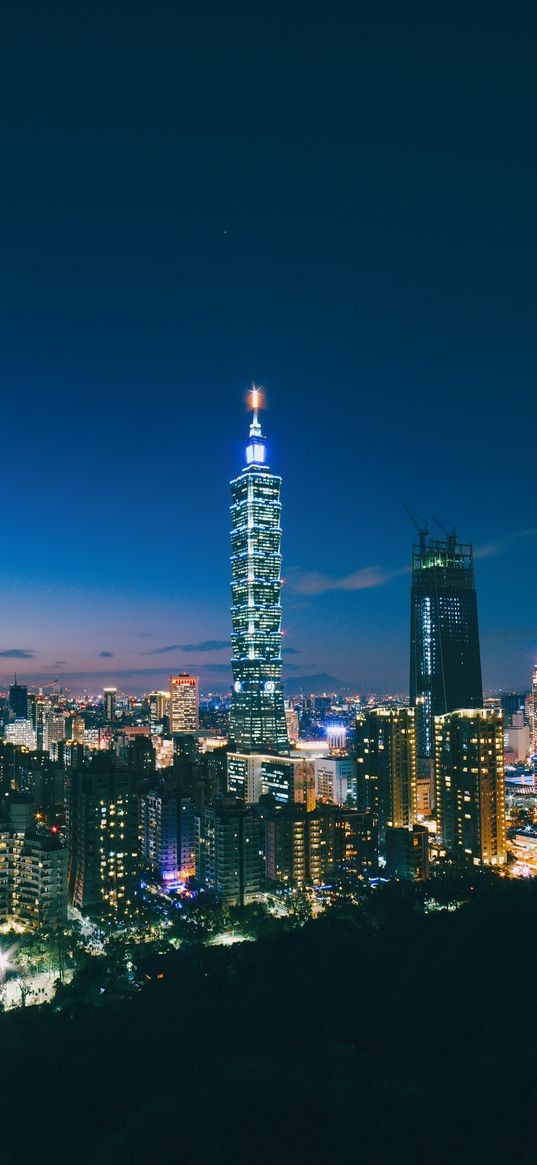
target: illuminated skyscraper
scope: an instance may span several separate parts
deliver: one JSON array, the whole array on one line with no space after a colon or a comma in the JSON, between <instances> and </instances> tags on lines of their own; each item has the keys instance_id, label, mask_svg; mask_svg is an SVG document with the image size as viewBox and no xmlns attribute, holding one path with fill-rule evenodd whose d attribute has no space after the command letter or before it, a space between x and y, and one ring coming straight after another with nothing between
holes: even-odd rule
<instances>
[{"instance_id":1,"label":"illuminated skyscraper","mask_svg":"<svg viewBox=\"0 0 537 1165\"><path fill-rule=\"evenodd\" d=\"M169 721L171 734L189 734L197 731L199 726L199 678L183 673L182 674L170 677L170 714Z\"/></svg>"},{"instance_id":2,"label":"illuminated skyscraper","mask_svg":"<svg viewBox=\"0 0 537 1165\"><path fill-rule=\"evenodd\" d=\"M280 498L281 478L271 473L266 463L267 449L258 418L259 393L255 387L252 391L253 418L246 447L246 464L240 475L232 481L231 529L233 689L230 730L230 738L239 752L266 752L287 753L290 747L283 699L281 645L281 505Z\"/></svg>"},{"instance_id":3,"label":"illuminated skyscraper","mask_svg":"<svg viewBox=\"0 0 537 1165\"><path fill-rule=\"evenodd\" d=\"M117 688L105 688L103 692L103 699L104 711L106 723L110 724L114 722L116 715L116 702Z\"/></svg>"},{"instance_id":4,"label":"illuminated skyscraper","mask_svg":"<svg viewBox=\"0 0 537 1165\"><path fill-rule=\"evenodd\" d=\"M476 593L474 578L472 545L458 543L454 532L444 541L432 540L425 529L420 534L420 542L413 546L411 606L410 657L410 701L416 708L418 775L432 778L434 769L434 717L462 708L482 708L483 698Z\"/></svg>"}]
</instances>

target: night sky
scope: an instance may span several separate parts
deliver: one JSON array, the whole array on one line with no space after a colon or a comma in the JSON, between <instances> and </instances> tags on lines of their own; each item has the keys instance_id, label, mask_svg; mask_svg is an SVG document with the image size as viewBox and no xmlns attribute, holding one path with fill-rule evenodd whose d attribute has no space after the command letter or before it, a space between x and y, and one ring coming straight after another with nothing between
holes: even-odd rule
<instances>
[{"instance_id":1,"label":"night sky","mask_svg":"<svg viewBox=\"0 0 537 1165\"><path fill-rule=\"evenodd\" d=\"M511 4L287 4L5 5L1 27L0 340L3 512L0 570L0 677L65 675L70 686L116 681L129 690L148 690L178 668L200 673L205 688L229 682L229 480L241 468L247 431L246 392L253 380L264 386L271 466L283 476L285 658L289 677L327 672L364 690L407 689L409 566L414 531L402 505L456 528L475 547L485 686L526 686L537 651L537 526L535 481L536 259L536 9L516 1Z\"/></svg>"}]
</instances>

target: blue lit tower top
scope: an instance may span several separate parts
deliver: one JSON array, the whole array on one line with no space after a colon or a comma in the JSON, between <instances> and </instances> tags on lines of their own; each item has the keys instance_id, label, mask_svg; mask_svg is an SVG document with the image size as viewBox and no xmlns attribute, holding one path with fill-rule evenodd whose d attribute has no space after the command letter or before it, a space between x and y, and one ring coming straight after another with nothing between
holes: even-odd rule
<instances>
[{"instance_id":1,"label":"blue lit tower top","mask_svg":"<svg viewBox=\"0 0 537 1165\"><path fill-rule=\"evenodd\" d=\"M271 473L266 463L267 451L258 416L260 400L259 390L253 387L251 401L253 414L246 451L246 464L240 475L231 482L232 651L233 687L230 732L230 739L236 749L245 752L289 752L289 743L283 698L281 646L281 478Z\"/></svg>"}]
</instances>

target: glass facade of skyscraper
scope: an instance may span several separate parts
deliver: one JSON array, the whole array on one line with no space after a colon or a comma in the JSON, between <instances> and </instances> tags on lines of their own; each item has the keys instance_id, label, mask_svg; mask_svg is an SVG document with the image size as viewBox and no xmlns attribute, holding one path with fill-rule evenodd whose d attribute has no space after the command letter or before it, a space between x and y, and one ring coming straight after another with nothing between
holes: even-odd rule
<instances>
[{"instance_id":1,"label":"glass facade of skyscraper","mask_svg":"<svg viewBox=\"0 0 537 1165\"><path fill-rule=\"evenodd\" d=\"M416 710L418 774L431 777L434 755L434 717L459 709L483 707L483 698L476 594L474 576L472 546L458 542L454 533L444 541L432 540L425 531L413 549L411 606L410 659L410 699Z\"/></svg>"},{"instance_id":2,"label":"glass facade of skyscraper","mask_svg":"<svg viewBox=\"0 0 537 1165\"><path fill-rule=\"evenodd\" d=\"M282 688L281 629L281 478L271 473L266 463L266 446L257 415L258 396L254 388L252 401L254 412L246 454L246 464L240 475L231 482L232 651L233 688L230 731L230 738L238 752L289 752L289 743Z\"/></svg>"}]
</instances>

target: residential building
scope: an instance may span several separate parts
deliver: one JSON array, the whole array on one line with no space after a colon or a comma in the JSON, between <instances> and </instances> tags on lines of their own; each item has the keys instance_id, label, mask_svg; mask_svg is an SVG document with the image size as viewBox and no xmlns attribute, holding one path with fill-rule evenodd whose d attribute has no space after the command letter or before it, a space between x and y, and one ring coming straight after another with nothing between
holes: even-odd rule
<instances>
[{"instance_id":1,"label":"residential building","mask_svg":"<svg viewBox=\"0 0 537 1165\"><path fill-rule=\"evenodd\" d=\"M468 859L478 864L500 865L506 862L506 837L503 717L501 711L493 709L463 709L435 718L436 748L436 812L438 837L448 852Z\"/></svg>"},{"instance_id":2,"label":"residential building","mask_svg":"<svg viewBox=\"0 0 537 1165\"><path fill-rule=\"evenodd\" d=\"M414 708L383 706L369 709L356 717L357 796L358 808L372 810L378 823L380 848L383 853L387 826L413 826L417 816L416 761L416 723Z\"/></svg>"}]
</instances>

